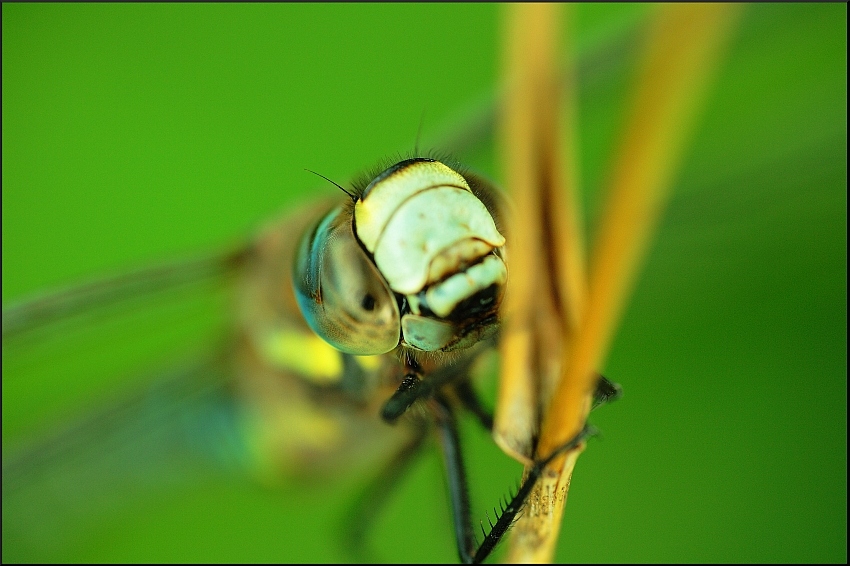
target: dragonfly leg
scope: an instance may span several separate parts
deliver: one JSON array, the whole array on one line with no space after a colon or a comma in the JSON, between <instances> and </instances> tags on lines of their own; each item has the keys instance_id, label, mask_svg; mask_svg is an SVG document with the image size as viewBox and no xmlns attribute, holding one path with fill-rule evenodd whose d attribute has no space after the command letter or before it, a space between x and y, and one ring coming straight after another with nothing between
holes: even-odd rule
<instances>
[{"instance_id":1,"label":"dragonfly leg","mask_svg":"<svg viewBox=\"0 0 850 566\"><path fill-rule=\"evenodd\" d=\"M417 427L414 434L391 459L389 463L377 475L373 477L362 491L344 518L345 522L343 528L345 549L351 552L354 558L359 562L365 563L374 562L368 558L368 551L366 543L366 533L370 530L393 489L404 475L413 461L415 456L419 453L426 435L427 427L425 421L417 421Z\"/></svg>"},{"instance_id":2,"label":"dragonfly leg","mask_svg":"<svg viewBox=\"0 0 850 566\"><path fill-rule=\"evenodd\" d=\"M479 547L474 537L471 519L468 485L460 444L457 425L452 407L441 395L437 394L429 406L434 418L444 458L447 481L449 488L456 539L459 556L462 563L481 563L487 558L510 527L523 507L529 495L548 464L563 453L575 447L587 438L595 434L596 430L587 424L580 433L546 457L535 462L519 489L500 514L495 517L495 522L489 519L491 531L487 532L482 527L483 541Z\"/></svg>"},{"instance_id":3,"label":"dragonfly leg","mask_svg":"<svg viewBox=\"0 0 850 566\"><path fill-rule=\"evenodd\" d=\"M453 365L449 365L429 373L423 377L421 368L409 358L406 364L405 376L397 390L384 405L381 412L382 419L389 423L393 423L402 415L418 400L429 398L442 387L451 382L459 382L468 374L476 356L469 356Z\"/></svg>"},{"instance_id":4,"label":"dragonfly leg","mask_svg":"<svg viewBox=\"0 0 850 566\"><path fill-rule=\"evenodd\" d=\"M599 379L594 392L592 410L600 406L618 400L622 395L622 387L618 384L612 382L600 374Z\"/></svg>"},{"instance_id":5,"label":"dragonfly leg","mask_svg":"<svg viewBox=\"0 0 850 566\"><path fill-rule=\"evenodd\" d=\"M480 398L468 379L463 379L458 382L455 390L464 407L472 413L483 427L489 432L493 430L493 416L492 411L488 410L482 403Z\"/></svg>"},{"instance_id":6,"label":"dragonfly leg","mask_svg":"<svg viewBox=\"0 0 850 566\"><path fill-rule=\"evenodd\" d=\"M479 563L486 559L513 523L546 466L555 458L574 447L597 431L588 425L575 437L548 456L535 462L516 494L490 525L490 532L483 531L484 539L479 547L474 537L471 517L468 485L453 406L439 393L434 393L436 386L444 384L450 378L456 379L455 389L461 401L479 420L488 429L492 429L492 417L483 407L469 383L457 377L469 368L467 363L462 367L453 367L450 375L432 374L424 379L408 376L417 381L411 385L402 384L392 398L385 404L382 414L385 420L394 421L417 399L430 398L428 406L433 417L443 454L452 510L456 541L460 560L464 563ZM601 376L594 395L594 407L618 398L621 392L620 387ZM386 417L392 412L392 420Z\"/></svg>"},{"instance_id":7,"label":"dragonfly leg","mask_svg":"<svg viewBox=\"0 0 850 566\"><path fill-rule=\"evenodd\" d=\"M475 554L475 542L471 525L471 518L468 485L460 444L457 424L452 407L441 395L436 395L429 406L434 417L437 432L442 450L452 509L452 513L459 556L462 563L471 563Z\"/></svg>"},{"instance_id":8,"label":"dragonfly leg","mask_svg":"<svg viewBox=\"0 0 850 566\"><path fill-rule=\"evenodd\" d=\"M529 471L526 478L515 495L497 518L496 522L491 524L491 529L489 533L485 533L484 539L471 559L471 563L481 563L486 559L513 523L524 506L528 497L548 464L565 452L574 448L586 439L598 433L595 428L586 424L582 431L569 441L554 451L547 457L536 461Z\"/></svg>"}]
</instances>

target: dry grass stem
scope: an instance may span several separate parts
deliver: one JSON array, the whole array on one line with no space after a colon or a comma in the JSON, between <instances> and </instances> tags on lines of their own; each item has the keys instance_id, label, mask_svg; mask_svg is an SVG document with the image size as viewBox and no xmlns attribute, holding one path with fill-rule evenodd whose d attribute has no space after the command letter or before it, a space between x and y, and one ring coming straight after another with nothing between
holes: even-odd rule
<instances>
[{"instance_id":1,"label":"dry grass stem","mask_svg":"<svg viewBox=\"0 0 850 566\"><path fill-rule=\"evenodd\" d=\"M510 222L512 245L510 252L511 278L506 304L506 322L502 332L502 366L494 432L495 441L507 452L528 465L534 455L534 444L543 416L560 377L562 359L567 353L580 322L586 294L585 254L577 199L573 92L564 92L563 73L573 74L572 52L559 47L563 7L550 4L528 4L509 7L506 55L506 93L501 139L506 183L511 190L515 207ZM562 464L541 480L530 497L525 513L513 531L509 561L546 560L554 551L566 494L561 477ZM568 461L573 464L581 449L577 449Z\"/></svg>"},{"instance_id":2,"label":"dry grass stem","mask_svg":"<svg viewBox=\"0 0 850 566\"><path fill-rule=\"evenodd\" d=\"M538 449L541 454L554 449L579 432L585 419L580 408L587 405L586 398L594 387L597 369L603 362L640 264L670 192L673 177L691 130L739 8L730 4L662 5L648 36L629 118L614 167L607 205L593 251L587 307L572 355L564 361L564 373L555 396L543 427Z\"/></svg>"},{"instance_id":3,"label":"dry grass stem","mask_svg":"<svg viewBox=\"0 0 850 566\"><path fill-rule=\"evenodd\" d=\"M580 432L589 411L593 388L645 251L667 199L674 174L738 8L733 5L660 5L647 36L627 124L613 167L607 207L602 218L587 287L576 191L574 106L572 94L559 91L557 78L564 62L558 60L559 7L552 5L512 5L507 33L506 70L507 93L501 139L506 183L516 200L511 222L511 279L505 307L506 319L501 349L503 358L494 437L502 448L527 465L533 455L545 456ZM583 444L553 463L529 500L527 510L515 529L508 558L511 562L550 562L554 553L572 471ZM567 50L568 69L573 57Z\"/></svg>"}]
</instances>

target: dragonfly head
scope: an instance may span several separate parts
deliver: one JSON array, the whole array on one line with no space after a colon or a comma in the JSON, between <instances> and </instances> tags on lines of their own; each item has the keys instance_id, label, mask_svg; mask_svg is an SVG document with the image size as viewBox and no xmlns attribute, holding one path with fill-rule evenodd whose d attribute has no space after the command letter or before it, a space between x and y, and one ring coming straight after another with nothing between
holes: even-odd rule
<instances>
[{"instance_id":1,"label":"dragonfly head","mask_svg":"<svg viewBox=\"0 0 850 566\"><path fill-rule=\"evenodd\" d=\"M473 192L465 177L438 161L420 158L399 162L374 178L354 203L334 208L303 238L294 265L294 285L299 304L307 322L317 334L342 351L360 355L385 353L400 345L422 351L449 351L470 346L497 330L498 310L507 275L501 252L506 240L499 232L489 209Z\"/></svg>"}]
</instances>

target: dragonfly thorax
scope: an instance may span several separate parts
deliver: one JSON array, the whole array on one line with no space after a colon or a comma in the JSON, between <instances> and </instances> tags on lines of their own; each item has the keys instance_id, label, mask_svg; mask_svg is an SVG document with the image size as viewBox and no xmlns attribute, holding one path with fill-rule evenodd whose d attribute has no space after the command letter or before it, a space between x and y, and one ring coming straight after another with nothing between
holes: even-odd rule
<instances>
[{"instance_id":1,"label":"dragonfly thorax","mask_svg":"<svg viewBox=\"0 0 850 566\"><path fill-rule=\"evenodd\" d=\"M403 161L382 172L368 185L352 207L343 205L331 211L303 239L295 260L294 285L301 310L313 331L336 347L352 354L381 354L400 346L426 351L448 351L467 347L496 330L498 309L507 274L501 251L506 241L497 228L490 210L474 193L463 176L442 163L426 158Z\"/></svg>"}]
</instances>

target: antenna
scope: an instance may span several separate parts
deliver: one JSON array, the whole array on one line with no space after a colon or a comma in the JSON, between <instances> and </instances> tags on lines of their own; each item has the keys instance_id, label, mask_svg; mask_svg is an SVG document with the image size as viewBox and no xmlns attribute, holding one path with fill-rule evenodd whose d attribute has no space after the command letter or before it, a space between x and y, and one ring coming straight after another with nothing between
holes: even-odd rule
<instances>
[{"instance_id":1,"label":"antenna","mask_svg":"<svg viewBox=\"0 0 850 566\"><path fill-rule=\"evenodd\" d=\"M309 169L305 169L305 171L309 172L333 184L347 195L355 202L358 198L352 193L344 188L340 185L327 177Z\"/></svg>"}]
</instances>

